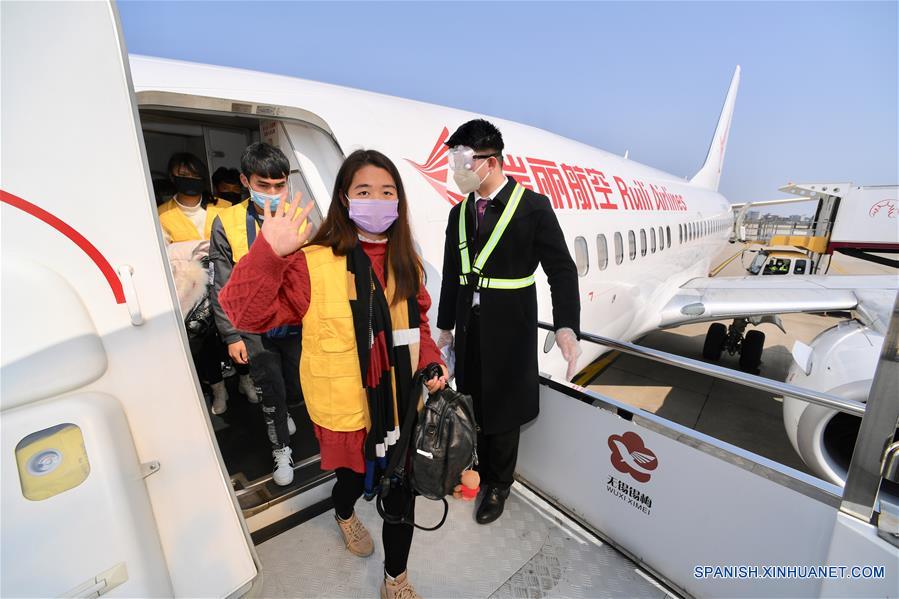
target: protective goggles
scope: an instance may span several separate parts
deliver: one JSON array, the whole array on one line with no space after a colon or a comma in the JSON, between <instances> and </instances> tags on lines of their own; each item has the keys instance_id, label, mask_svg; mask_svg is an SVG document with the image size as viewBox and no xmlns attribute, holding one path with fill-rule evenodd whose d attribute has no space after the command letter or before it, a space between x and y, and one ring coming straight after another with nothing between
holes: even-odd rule
<instances>
[{"instance_id":1,"label":"protective goggles","mask_svg":"<svg viewBox=\"0 0 899 599\"><path fill-rule=\"evenodd\" d=\"M485 159L499 155L495 153L485 154L476 154L472 148L465 146L457 146L450 149L448 154L449 160L449 166L453 171L466 170L474 170L474 161L480 159Z\"/></svg>"}]
</instances>

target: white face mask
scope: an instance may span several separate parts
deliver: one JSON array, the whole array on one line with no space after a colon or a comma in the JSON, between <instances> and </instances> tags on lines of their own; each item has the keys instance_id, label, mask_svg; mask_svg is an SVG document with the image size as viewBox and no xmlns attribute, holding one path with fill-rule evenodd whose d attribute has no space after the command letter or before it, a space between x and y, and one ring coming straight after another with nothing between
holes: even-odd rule
<instances>
[{"instance_id":1,"label":"white face mask","mask_svg":"<svg viewBox=\"0 0 899 599\"><path fill-rule=\"evenodd\" d=\"M462 194L467 195L477 190L490 173L489 172L482 179L478 174L478 170L486 164L486 159L479 167L473 170L469 170L464 168L454 171L453 176L454 181Z\"/></svg>"}]
</instances>

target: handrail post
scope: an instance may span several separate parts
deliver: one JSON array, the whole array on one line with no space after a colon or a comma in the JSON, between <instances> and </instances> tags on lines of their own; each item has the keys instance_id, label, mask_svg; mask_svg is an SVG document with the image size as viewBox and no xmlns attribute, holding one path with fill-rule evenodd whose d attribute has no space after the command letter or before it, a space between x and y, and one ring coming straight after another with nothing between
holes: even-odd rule
<instances>
[{"instance_id":1,"label":"handrail post","mask_svg":"<svg viewBox=\"0 0 899 599\"><path fill-rule=\"evenodd\" d=\"M862 417L865 413L865 404L860 402L829 394L802 388L797 386L734 370L665 352L582 331L580 335L581 339L643 358L703 374L749 387L763 390L779 395L792 397L834 410ZM552 327L548 323L538 322L538 327L552 331Z\"/></svg>"},{"instance_id":2,"label":"handrail post","mask_svg":"<svg viewBox=\"0 0 899 599\"><path fill-rule=\"evenodd\" d=\"M877 366L849 468L841 505L842 511L869 523L872 519L882 479L881 468L885 450L892 443L899 420L899 294L897 294L888 330Z\"/></svg>"}]
</instances>

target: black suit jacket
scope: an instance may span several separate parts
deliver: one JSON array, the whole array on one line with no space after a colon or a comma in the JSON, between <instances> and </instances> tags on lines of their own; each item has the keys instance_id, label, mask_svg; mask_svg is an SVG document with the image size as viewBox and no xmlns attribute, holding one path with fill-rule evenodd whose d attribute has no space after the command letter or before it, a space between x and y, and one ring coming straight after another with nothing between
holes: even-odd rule
<instances>
[{"instance_id":1,"label":"black suit jacket","mask_svg":"<svg viewBox=\"0 0 899 599\"><path fill-rule=\"evenodd\" d=\"M481 397L474 399L482 404L480 427L488 434L506 432L535 418L539 410L539 389L537 357L537 306L536 285L516 290L480 289ZM556 329L567 327L578 333L580 308L577 272L549 198L526 188L519 205L502 238L484 267L484 276L502 278L522 278L534 273L538 265L542 266L550 284L554 325ZM473 285L460 285L461 261L458 234L460 203L451 209L448 221L437 325L439 329L455 329L456 375L460 391L472 387L465 365L467 330L474 290ZM514 178L508 177L509 182L486 208L481 229L477 231L474 193L469 196L465 215L471 264L489 238L514 190Z\"/></svg>"}]
</instances>

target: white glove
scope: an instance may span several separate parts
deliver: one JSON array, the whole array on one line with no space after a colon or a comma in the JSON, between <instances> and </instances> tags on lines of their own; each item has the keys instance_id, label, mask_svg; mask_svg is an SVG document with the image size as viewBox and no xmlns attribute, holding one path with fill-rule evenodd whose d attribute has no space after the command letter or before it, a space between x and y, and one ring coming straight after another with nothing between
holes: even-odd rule
<instances>
[{"instance_id":1,"label":"white glove","mask_svg":"<svg viewBox=\"0 0 899 599\"><path fill-rule=\"evenodd\" d=\"M441 330L436 343L438 349L441 349L446 346L453 347L454 338L452 331L448 330Z\"/></svg>"},{"instance_id":2,"label":"white glove","mask_svg":"<svg viewBox=\"0 0 899 599\"><path fill-rule=\"evenodd\" d=\"M582 352L574 331L570 328L565 327L556 331L555 337L556 343L561 351L564 358L568 363L566 375L566 380L570 381L577 371L577 361Z\"/></svg>"},{"instance_id":3,"label":"white glove","mask_svg":"<svg viewBox=\"0 0 899 599\"><path fill-rule=\"evenodd\" d=\"M448 373L447 381L451 381L454 377L455 365L454 340L452 331L446 330L440 330L437 342L437 346L446 365Z\"/></svg>"}]
</instances>

